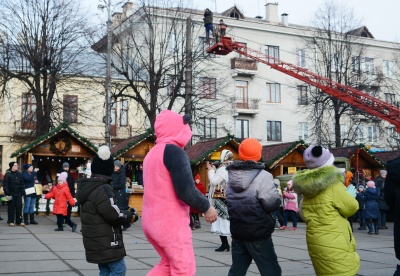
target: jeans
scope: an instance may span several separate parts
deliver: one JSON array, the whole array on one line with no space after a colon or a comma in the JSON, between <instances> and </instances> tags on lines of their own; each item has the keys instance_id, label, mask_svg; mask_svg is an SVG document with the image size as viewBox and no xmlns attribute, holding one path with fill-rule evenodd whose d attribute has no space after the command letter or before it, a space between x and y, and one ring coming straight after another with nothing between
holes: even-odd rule
<instances>
[{"instance_id":1,"label":"jeans","mask_svg":"<svg viewBox=\"0 0 400 276\"><path fill-rule=\"evenodd\" d=\"M291 210L284 210L283 214L284 216L284 220L283 225L286 226L287 226L288 220L288 214L290 214L292 220L293 226L293 227L297 227L297 223L296 212Z\"/></svg>"},{"instance_id":2,"label":"jeans","mask_svg":"<svg viewBox=\"0 0 400 276\"><path fill-rule=\"evenodd\" d=\"M98 264L99 270L100 271L99 276L125 276L126 274L126 267L124 259L120 259L120 260L108 263L100 264Z\"/></svg>"},{"instance_id":3,"label":"jeans","mask_svg":"<svg viewBox=\"0 0 400 276\"><path fill-rule=\"evenodd\" d=\"M208 43L209 42L209 38L210 36L209 34L210 30L213 35L213 25L214 24L210 23L205 26L206 35L206 39Z\"/></svg>"},{"instance_id":4,"label":"jeans","mask_svg":"<svg viewBox=\"0 0 400 276\"><path fill-rule=\"evenodd\" d=\"M24 201L24 213L27 214L32 214L34 213L34 209L36 204L36 196L34 197L25 196Z\"/></svg>"},{"instance_id":5,"label":"jeans","mask_svg":"<svg viewBox=\"0 0 400 276\"><path fill-rule=\"evenodd\" d=\"M278 262L271 236L263 240L254 242L232 239L232 265L229 271L228 276L242 276L246 275L248 268L253 260L254 260L259 270L261 276L280 276L282 273L280 266Z\"/></svg>"},{"instance_id":6,"label":"jeans","mask_svg":"<svg viewBox=\"0 0 400 276\"><path fill-rule=\"evenodd\" d=\"M16 224L20 224L22 221L22 197L21 195L15 196L13 195L11 200L7 202L8 206L8 219L7 223L14 223L15 220Z\"/></svg>"}]
</instances>

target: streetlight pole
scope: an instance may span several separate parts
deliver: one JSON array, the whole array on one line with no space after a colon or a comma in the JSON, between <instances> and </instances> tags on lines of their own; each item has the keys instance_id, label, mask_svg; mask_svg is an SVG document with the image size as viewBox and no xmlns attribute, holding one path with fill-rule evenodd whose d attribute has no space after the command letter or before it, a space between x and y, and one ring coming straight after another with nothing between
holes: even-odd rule
<instances>
[{"instance_id":1,"label":"streetlight pole","mask_svg":"<svg viewBox=\"0 0 400 276\"><path fill-rule=\"evenodd\" d=\"M111 8L111 0L101 0L106 5L98 5L98 8L102 9L107 8L107 53L106 60L107 64L106 71L106 88L105 92L106 96L106 101L105 106L106 110L105 115L105 144L111 147L110 131L111 119L111 114L110 116L111 110L110 111L111 103L111 65L112 43L112 31Z\"/></svg>"}]
</instances>

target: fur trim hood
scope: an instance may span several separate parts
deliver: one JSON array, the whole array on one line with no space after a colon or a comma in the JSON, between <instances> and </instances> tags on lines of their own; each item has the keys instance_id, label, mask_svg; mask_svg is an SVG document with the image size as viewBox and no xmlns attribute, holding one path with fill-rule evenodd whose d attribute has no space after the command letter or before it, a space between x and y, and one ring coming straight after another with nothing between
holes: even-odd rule
<instances>
[{"instance_id":1,"label":"fur trim hood","mask_svg":"<svg viewBox=\"0 0 400 276\"><path fill-rule=\"evenodd\" d=\"M308 169L299 171L294 175L293 182L293 187L297 194L301 194L307 198L311 198L315 196L332 185L336 184L340 182L344 183L344 176L336 167L332 166L323 167L314 169Z\"/></svg>"}]
</instances>

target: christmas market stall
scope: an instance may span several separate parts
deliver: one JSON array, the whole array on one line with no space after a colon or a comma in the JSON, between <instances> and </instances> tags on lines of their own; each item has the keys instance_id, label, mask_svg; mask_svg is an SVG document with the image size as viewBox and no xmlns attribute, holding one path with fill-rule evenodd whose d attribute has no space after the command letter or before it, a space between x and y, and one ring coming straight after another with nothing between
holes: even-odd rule
<instances>
[{"instance_id":1,"label":"christmas market stall","mask_svg":"<svg viewBox=\"0 0 400 276\"><path fill-rule=\"evenodd\" d=\"M128 202L129 206L135 208L138 214L141 215L144 189L143 182L143 161L145 157L154 145L155 137L151 130L140 135L134 136L119 143L110 150L115 159L119 159L125 168L127 180Z\"/></svg>"},{"instance_id":2,"label":"christmas market stall","mask_svg":"<svg viewBox=\"0 0 400 276\"><path fill-rule=\"evenodd\" d=\"M306 166L303 160L303 153L306 147L303 141L297 141L295 142L282 143L276 144L263 146L262 155L262 160L265 165L265 169L271 173L275 179L276 176L281 180L287 181L291 178L288 176L292 175L299 170L306 168ZM284 187L286 183L282 183Z\"/></svg>"},{"instance_id":3,"label":"christmas market stall","mask_svg":"<svg viewBox=\"0 0 400 276\"><path fill-rule=\"evenodd\" d=\"M39 137L29 144L14 152L10 158L16 158L21 168L23 164L32 164L35 168L39 168L38 174L38 180L42 186L42 191L40 191L40 186L36 186L36 192L39 196L42 192L46 193L55 183L57 177L57 173L62 169L63 163L69 163L70 171L76 182L80 177L85 177L84 170L86 164L90 159L96 155L97 147L88 140L71 128L66 123L61 125L44 135ZM44 211L49 212L45 205L39 204L37 211ZM50 203L50 212L52 207Z\"/></svg>"},{"instance_id":4,"label":"christmas market stall","mask_svg":"<svg viewBox=\"0 0 400 276\"><path fill-rule=\"evenodd\" d=\"M386 165L387 162L399 157L400 157L400 150L396 150L392 151L388 151L376 152L372 152L372 156L373 155L383 162Z\"/></svg>"},{"instance_id":5,"label":"christmas market stall","mask_svg":"<svg viewBox=\"0 0 400 276\"><path fill-rule=\"evenodd\" d=\"M357 145L355 146L341 147L329 149L335 157L345 157L349 159L351 170L353 173L353 180L357 183L364 182L366 176L371 176L373 180L379 173L379 171L385 167L384 163L377 157L372 153L363 145Z\"/></svg>"},{"instance_id":6,"label":"christmas market stall","mask_svg":"<svg viewBox=\"0 0 400 276\"><path fill-rule=\"evenodd\" d=\"M208 181L209 183L206 167L206 162L212 162L220 160L220 155L221 151L225 149L230 150L233 154L235 160L239 159L238 151L239 143L233 136L229 135L221 138L209 139L204 141L200 141L195 144L189 148L185 150L188 155L191 162L192 169L193 175L200 174L201 180L206 184L206 190L208 190Z\"/></svg>"}]
</instances>

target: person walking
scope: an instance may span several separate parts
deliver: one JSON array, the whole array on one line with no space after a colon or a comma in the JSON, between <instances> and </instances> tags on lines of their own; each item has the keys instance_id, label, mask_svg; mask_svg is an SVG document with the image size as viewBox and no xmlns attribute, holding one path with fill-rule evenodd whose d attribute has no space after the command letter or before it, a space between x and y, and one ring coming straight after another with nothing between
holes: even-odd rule
<instances>
[{"instance_id":1,"label":"person walking","mask_svg":"<svg viewBox=\"0 0 400 276\"><path fill-rule=\"evenodd\" d=\"M272 217L272 213L279 208L281 202L275 188L272 175L266 171L263 163L258 162L261 158L262 146L255 138L246 138L239 146L239 157L241 160L234 162L226 168L228 172L227 198L228 210L231 223L230 228L232 235L232 264L227 276L245 276L253 259L259 269L260 275L267 276L280 276L282 273L277 257L271 235L274 231L275 222Z\"/></svg>"},{"instance_id":2,"label":"person walking","mask_svg":"<svg viewBox=\"0 0 400 276\"><path fill-rule=\"evenodd\" d=\"M157 139L155 145L145 157L143 167L143 179L145 186L145 192L143 197L142 218L142 229L147 239L153 246L161 258L160 262L151 269L147 275L178 275L193 276L196 272L196 266L192 240L192 231L189 226L189 215L190 207L204 214L207 222L214 222L217 218L217 212L195 186L189 158L184 149L193 135L189 125L192 123L190 115L181 115L169 110L163 110L156 118L154 128Z\"/></svg>"},{"instance_id":3,"label":"person walking","mask_svg":"<svg viewBox=\"0 0 400 276\"><path fill-rule=\"evenodd\" d=\"M7 170L4 176L3 185L5 196L7 201L8 209L8 217L7 224L12 227L16 225L20 226L25 226L25 224L22 220L22 198L25 193L25 188L21 173L19 171L19 166L17 162L13 161L9 163L9 170Z\"/></svg>"},{"instance_id":4,"label":"person walking","mask_svg":"<svg viewBox=\"0 0 400 276\"><path fill-rule=\"evenodd\" d=\"M100 275L126 275L126 265L124 259L126 254L121 226L133 221L134 217L130 211L121 211L115 203L113 187L111 185L112 180L111 176L114 171L114 161L108 146L104 145L99 147L98 151L91 164L91 170L92 174L90 178L79 179L78 184L76 197L81 207L81 217L83 242L85 250L85 254L87 262L97 264L99 269Z\"/></svg>"},{"instance_id":5,"label":"person walking","mask_svg":"<svg viewBox=\"0 0 400 276\"><path fill-rule=\"evenodd\" d=\"M115 160L114 163L114 171L111 176L112 180L112 185L114 192L115 199L115 203L119 208L122 211L128 211L129 208L126 196L126 177L125 168L119 160ZM131 223L127 222L129 223L124 224L122 230L124 231L128 229L131 225Z\"/></svg>"},{"instance_id":6,"label":"person walking","mask_svg":"<svg viewBox=\"0 0 400 276\"><path fill-rule=\"evenodd\" d=\"M283 226L283 218L281 214L281 209L283 209L283 201L282 192L279 179L274 179L274 184L276 188L279 198L281 202L280 206L277 210L273 212L273 216L275 223L275 229L278 229Z\"/></svg>"},{"instance_id":7,"label":"person walking","mask_svg":"<svg viewBox=\"0 0 400 276\"><path fill-rule=\"evenodd\" d=\"M368 234L371 235L375 232L376 235L380 234L379 233L379 215L380 217L378 203L377 201L380 194L380 190L375 187L375 182L373 181L368 181L367 183L367 187L364 193L365 201L365 216L366 224L369 230Z\"/></svg>"},{"instance_id":8,"label":"person walking","mask_svg":"<svg viewBox=\"0 0 400 276\"><path fill-rule=\"evenodd\" d=\"M300 211L306 224L306 239L308 250L316 275L355 275L360 267L360 258L356 251L356 243L347 218L353 215L358 209L358 203L355 198L346 191L344 184L344 178L339 169L333 166L334 158L331 152L327 149L319 145L317 146L310 146L303 152L303 159L308 169L297 171L293 178L293 189L303 198Z\"/></svg>"},{"instance_id":9,"label":"person walking","mask_svg":"<svg viewBox=\"0 0 400 276\"><path fill-rule=\"evenodd\" d=\"M379 229L389 229L386 225L386 215L389 210L389 206L385 203L384 197L385 191L384 193L385 180L387 175L387 171L385 170L380 170L380 171L379 175L375 178L374 183L375 181L375 187L379 190L380 194L377 200L379 209L380 217L378 221L379 221Z\"/></svg>"},{"instance_id":10,"label":"person walking","mask_svg":"<svg viewBox=\"0 0 400 276\"><path fill-rule=\"evenodd\" d=\"M292 180L287 181L287 186L285 189L283 193L284 207L283 206L284 212L283 210L284 219L283 226L280 227L280 230L286 230L288 221L289 214L292 220L292 227L287 230L296 231L297 229L297 222L298 202L297 195L294 190L292 186Z\"/></svg>"},{"instance_id":11,"label":"person walking","mask_svg":"<svg viewBox=\"0 0 400 276\"><path fill-rule=\"evenodd\" d=\"M63 172L66 172L67 174L67 180L66 180L70 193L72 197L75 197L75 181L71 173L70 172L70 166L68 162L64 162L62 166L62 169L60 170L58 175ZM67 217L71 218L72 208L73 206L69 204L69 202L68 201L67 212ZM67 221L64 222L67 223Z\"/></svg>"},{"instance_id":12,"label":"person walking","mask_svg":"<svg viewBox=\"0 0 400 276\"><path fill-rule=\"evenodd\" d=\"M218 212L218 217L216 221L211 226L211 234L217 234L220 236L221 244L219 248L215 249L216 252L230 251L230 246L228 240L228 236L231 236L230 229L230 223L229 216L227 208L226 199L226 186L228 182L228 173L226 167L233 162L233 155L231 151L225 149L221 151L220 160L220 164L218 168L213 165L209 163L207 164L209 183L209 187L208 196L210 204L216 208Z\"/></svg>"},{"instance_id":13,"label":"person walking","mask_svg":"<svg viewBox=\"0 0 400 276\"><path fill-rule=\"evenodd\" d=\"M42 198L46 199L50 199L54 198L53 213L57 218L57 227L54 231L63 231L63 225L64 221L72 228L72 232L76 232L77 224L72 222L68 215L67 208L67 200L71 206L74 206L76 202L72 196L70 192L68 187L67 180L68 175L66 172L62 172L58 177L57 184L53 188L53 189L46 194L42 195Z\"/></svg>"},{"instance_id":14,"label":"person walking","mask_svg":"<svg viewBox=\"0 0 400 276\"><path fill-rule=\"evenodd\" d=\"M358 201L359 205L359 210L357 211L358 215L359 222L360 226L358 229L359 230L366 230L365 213L365 202L364 189L364 185L360 184L357 189L356 194L356 200Z\"/></svg>"},{"instance_id":15,"label":"person walking","mask_svg":"<svg viewBox=\"0 0 400 276\"><path fill-rule=\"evenodd\" d=\"M22 178L24 182L25 193L24 200L24 224L27 225L31 224L35 225L39 224L34 220L34 210L36 203L36 197L35 184L39 183L37 179L37 174L38 168L34 168L31 164L24 164L23 167L24 171L22 173Z\"/></svg>"},{"instance_id":16,"label":"person walking","mask_svg":"<svg viewBox=\"0 0 400 276\"><path fill-rule=\"evenodd\" d=\"M384 198L390 209L394 211L394 227L393 231L394 239L394 245L395 255L398 261L400 261L400 157L396 158L396 159L388 161L386 166L387 168L387 176L385 181L384 194ZM394 276L400 276L400 264L397 264L397 269Z\"/></svg>"}]
</instances>

